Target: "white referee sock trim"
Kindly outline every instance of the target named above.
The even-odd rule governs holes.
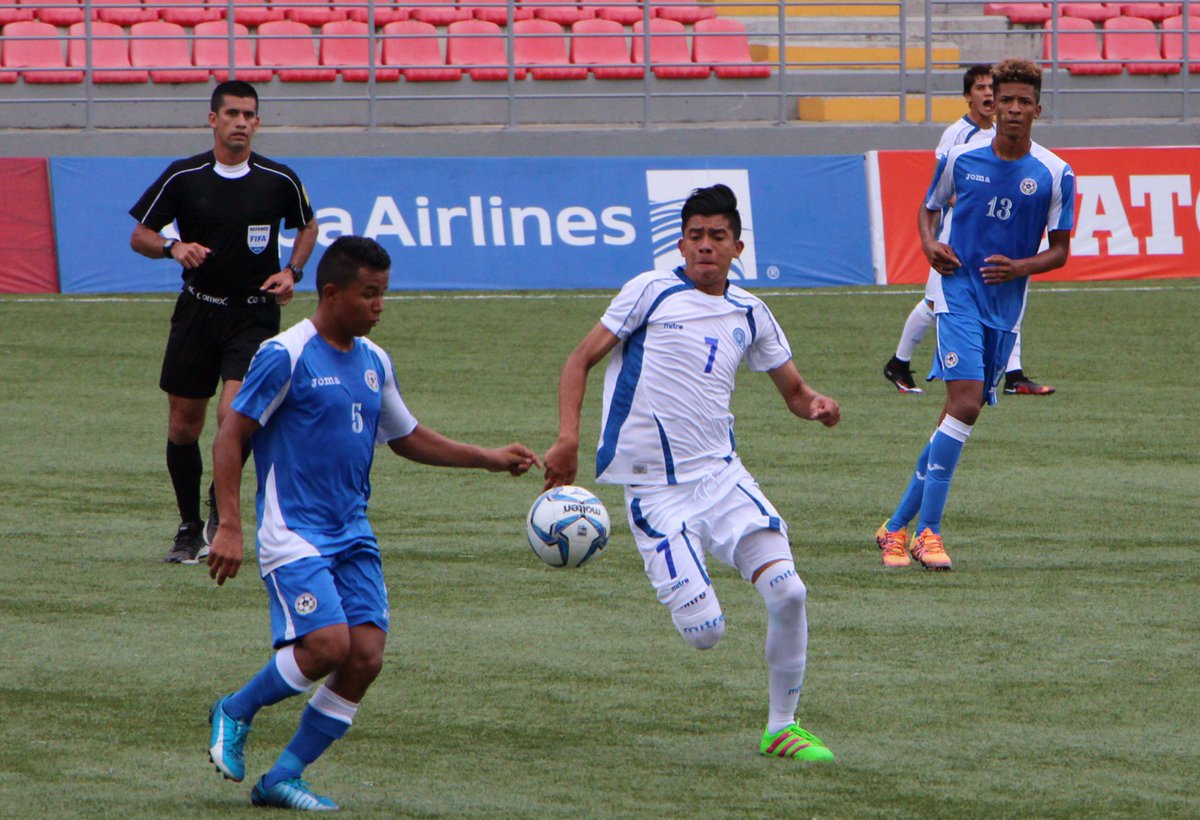
[[[939,426],[938,431],[961,443],[965,443],[969,437],[973,429],[973,425],[968,425],[949,415],[946,415]]]
[[[276,667],[286,683],[298,692],[306,692],[315,685],[315,681],[309,680],[301,671],[295,659],[295,646],[290,644],[277,652],[275,656]]]
[[[358,709],[359,705],[340,696],[329,689],[327,685],[322,685],[313,695],[308,704],[321,713],[331,718],[342,722],[351,725]]]

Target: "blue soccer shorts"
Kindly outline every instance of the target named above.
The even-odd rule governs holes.
[[[362,544],[331,557],[317,556],[307,557],[282,565],[262,578],[268,593],[273,644],[277,648],[289,644],[318,629],[335,624],[359,625],[372,624],[387,632],[390,612],[379,552],[373,545]]]
[[[1004,376],[1007,364],[1017,338],[1017,333],[988,327],[975,317],[949,313],[937,313],[937,348],[932,369],[927,378],[940,378],[944,381],[971,380],[983,382],[984,399],[991,405],[996,404],[998,385]]]

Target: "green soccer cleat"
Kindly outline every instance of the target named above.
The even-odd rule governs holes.
[[[774,756],[787,759],[795,759],[813,762],[833,762],[835,757],[819,738],[793,722],[792,724],[774,733],[765,730],[760,745],[760,753],[765,756]]]
[[[254,785],[251,794],[251,800],[254,805],[309,811],[337,811],[339,807],[329,798],[315,794],[311,789],[309,783],[297,777],[281,781],[268,788],[263,787],[265,776]]]

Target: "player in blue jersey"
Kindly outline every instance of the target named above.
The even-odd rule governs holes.
[[[934,152],[936,160],[940,161],[953,146],[978,141],[990,141],[995,137],[993,83],[990,63],[970,66],[963,76],[963,94],[969,112],[945,129]],[[928,274],[926,294],[912,309],[906,320],[894,356],[884,365],[883,374],[902,393],[920,394],[924,391],[916,385],[910,363],[916,349],[934,323],[932,287],[940,275],[932,268]],[[1052,386],[1038,384],[1024,373],[1021,361],[1021,336],[1019,332],[1006,368],[1004,392],[1009,394],[1032,395],[1048,395],[1056,392]]]
[[[1074,221],[1074,174],[1064,161],[1031,139],[1033,122],[1040,114],[1041,69],[1030,61],[1009,59],[993,68],[997,134],[990,143],[972,143],[954,147],[939,163],[917,220],[924,254],[939,275],[933,287],[938,339],[933,375],[946,381],[947,397],[936,431],[918,458],[915,471],[893,515],[877,530],[876,539],[886,566],[907,566],[910,555],[928,569],[949,570],[953,564],[942,543],[941,526],[948,491],[959,457],[985,402],[992,405],[1023,316],[1029,277],[1063,266],[1069,257],[1069,237]],[[955,199],[953,218],[942,224],[942,208]],[[907,526],[916,517],[915,535],[909,543]],[[1047,237],[1047,247],[1041,250],[1042,235]]]
[[[240,500],[243,447],[252,444],[257,476],[256,510],[259,569],[268,592],[275,656],[242,688],[217,700],[211,711],[210,757],[224,777],[241,782],[245,773],[243,747],[255,714],[263,707],[302,693],[324,680],[308,702],[292,741],[250,792],[253,804],[308,810],[337,809],[335,802],[314,793],[301,777],[303,770],[349,729],[364,694],[381,669],[390,612],[378,546],[366,516],[374,447],[385,442],[394,453],[422,464],[480,468],[520,475],[542,462],[531,449],[516,443],[492,450],[458,442],[417,423],[400,395],[390,357],[365,337],[380,318],[391,263],[387,252],[373,240],[345,235],[330,245],[319,263],[316,282],[319,298],[316,314],[266,342],[259,349],[214,443],[214,468],[220,523],[207,560],[210,574],[219,584],[236,576],[243,560]]]
[[[577,471],[580,415],[588,371],[612,351],[605,379],[602,430],[596,463],[597,481],[624,485],[627,517],[651,583],[685,641],[699,649],[712,648],[724,635],[725,617],[706,569],[709,554],[737,570],[761,594],[767,609],[766,655],[769,696],[768,721],[759,746],[763,755],[826,762],[835,757],[821,740],[795,723],[805,670],[807,640],[806,587],[797,575],[784,521],[736,455],[730,401],[739,364],[769,374],[793,414],[831,427],[840,420],[839,404],[809,388],[796,368],[783,331],[762,300],[728,281],[729,268],[743,247],[736,197],[726,185],[695,190],[683,205],[680,249],[686,264],[672,271],[648,271],[629,281],[565,363],[560,380],[558,439],[546,454],[546,488],[574,482]]]

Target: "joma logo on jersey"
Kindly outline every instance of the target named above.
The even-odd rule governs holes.
[[[684,263],[678,249],[678,242],[682,236],[680,213],[683,203],[693,190],[721,183],[727,185],[736,195],[742,226],[741,238],[744,246],[739,258],[734,260],[730,270],[730,280],[754,280],[758,278],[751,192],[748,169],[691,169],[687,170],[646,170],[646,179],[655,269],[670,270]]]
[[[335,376],[328,376],[324,377],[316,377],[311,380],[311,387],[315,388],[319,387],[337,385],[341,385],[339,377]]]
[[[990,183],[991,181],[990,177],[984,175],[972,173],[967,173],[965,176],[968,181],[975,181],[979,182]]]

